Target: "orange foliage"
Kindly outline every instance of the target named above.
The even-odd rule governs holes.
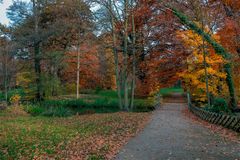
[[[138,50],[138,56],[140,61],[139,66],[138,76],[139,80],[137,83],[137,94],[141,94],[142,96],[152,94],[158,91],[162,87],[169,87],[176,83],[178,79],[176,73],[183,69],[184,65],[182,62],[185,60],[188,54],[187,52],[183,52],[183,46],[179,45],[179,41],[174,34],[177,28],[173,26],[179,23],[175,21],[175,18],[170,11],[163,12],[159,11],[161,4],[156,0],[140,0],[138,5],[139,5],[135,11],[136,23],[137,35],[142,35],[138,37],[138,46],[143,46],[142,50]]]
[[[98,85],[100,86],[99,61],[99,59],[96,45],[92,45],[87,43],[83,43],[80,47],[80,88],[90,88],[95,89]],[[64,72],[64,76],[63,78],[69,83],[76,83],[77,71],[77,57],[78,53],[75,48],[75,50],[74,50],[67,52],[66,51],[67,60],[66,58],[66,63],[68,64]]]
[[[232,55],[233,67],[234,74],[233,76],[237,93],[240,97],[240,80],[239,82],[240,76],[240,42],[239,38],[240,32],[240,28],[238,22],[230,18],[226,18],[225,22],[225,26],[218,32],[218,34],[220,37],[220,41],[223,46],[228,49],[228,50]]]
[[[183,43],[185,47],[193,53],[188,57],[187,62],[188,68],[178,75],[182,78],[186,88],[192,93],[194,99],[200,101],[204,102],[207,100],[206,93],[206,83],[204,65],[203,41],[202,37],[190,30],[184,31],[178,31],[177,34],[180,39],[182,39]],[[209,93],[215,96],[223,96],[226,91],[226,84],[224,79],[226,79],[226,74],[223,72],[224,58],[216,54],[214,50],[210,46],[205,44],[206,56],[206,62],[207,66],[206,68],[208,76],[208,85]],[[217,35],[211,35],[215,40],[219,40]]]

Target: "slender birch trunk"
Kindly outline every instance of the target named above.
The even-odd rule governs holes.
[[[131,102],[130,106],[131,110],[133,109],[134,105],[135,92],[136,78],[136,45],[135,47],[136,43],[136,35],[135,22],[134,11],[133,13],[134,6],[134,2],[135,1],[131,0],[132,11],[131,15],[132,25],[132,36],[133,34],[132,49],[133,49],[132,52],[133,56],[132,54],[133,58],[132,63],[132,74],[133,78],[132,76],[131,97]]]

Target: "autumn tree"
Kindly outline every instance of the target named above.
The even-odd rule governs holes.
[[[96,87],[100,87],[102,86],[101,82],[100,67],[100,60],[98,54],[98,48],[97,44],[92,42],[90,43],[84,42],[79,45],[80,49],[79,51],[75,48],[73,48],[67,52],[65,54],[66,58],[65,61],[67,65],[67,66],[64,70],[62,77],[62,78],[66,83],[67,84],[75,84],[76,76],[76,71],[78,68],[78,63],[80,64],[79,71],[79,82],[80,90],[83,89],[96,89]],[[80,52],[81,53],[79,59],[77,58],[78,56],[78,52]]]
[[[12,25],[14,29],[13,36],[13,40],[14,40],[20,44],[21,44],[21,48],[27,48],[31,47],[33,50],[34,67],[36,76],[36,84],[37,88],[36,97],[37,100],[41,100],[43,97],[42,85],[41,80],[41,53],[40,46],[43,40],[46,35],[46,32],[44,32],[44,29],[40,27],[40,13],[44,6],[44,4],[39,4],[42,3],[38,0],[34,0],[29,3],[21,1],[14,1],[12,5],[9,8],[7,13],[9,18],[10,18]]]
[[[98,38],[98,51],[99,55],[100,65],[101,81],[103,82],[102,87],[104,89],[109,89],[116,90],[116,77],[114,68],[115,68],[113,51],[111,45],[112,40],[111,39],[111,34],[107,33],[104,34],[103,34],[99,37]]]
[[[224,66],[225,71],[227,75],[226,80],[228,87],[230,95],[230,99],[231,105],[230,105],[232,109],[236,108],[237,103],[236,99],[235,90],[232,74],[232,65],[231,54],[228,53],[227,49],[223,47],[220,43],[217,42],[213,39],[212,38],[209,33],[207,33],[194,22],[187,17],[189,16],[187,16],[178,10],[174,9],[176,8],[171,8],[167,7],[167,10],[171,10],[174,14],[177,18],[178,17],[182,24],[183,24],[188,27],[196,33],[202,36],[206,42],[210,44],[216,52],[216,54],[218,54],[224,57],[228,62]]]
[[[187,58],[188,67],[186,70],[179,74],[183,79],[185,85],[188,89],[187,90],[191,92],[196,101],[204,102],[208,101],[207,93],[207,86],[210,94],[214,96],[224,96],[224,92],[226,95],[226,85],[224,79],[226,79],[226,75],[223,71],[224,60],[221,56],[217,55],[211,47],[212,46],[204,46],[203,42],[202,37],[192,31],[189,30],[185,31],[180,31],[177,33],[179,37],[183,42],[187,49],[193,53]],[[206,75],[208,78],[208,86],[205,85],[206,81],[204,77],[205,77]],[[207,48],[206,49],[206,53],[202,50],[203,47]],[[207,71],[207,76],[205,70],[205,62],[207,65],[206,69]],[[219,38],[215,35],[213,35],[215,39]],[[205,55],[203,55],[206,54],[206,58]]]
[[[236,88],[236,91],[239,97],[240,91],[239,76],[240,70],[239,72],[240,49],[240,43],[239,39],[240,39],[239,35],[240,31],[240,18],[239,14],[240,10],[240,5],[239,1],[229,0],[222,0],[220,1],[212,1],[212,3],[222,9],[221,11],[224,19],[223,20],[223,25],[219,31],[218,34],[220,37],[220,41],[223,46],[232,54],[233,68],[233,76]]]
[[[28,49],[28,54],[26,55],[30,61],[33,60],[33,64],[35,69],[36,81],[36,86],[37,90],[36,95],[36,99],[39,100],[43,99],[46,94],[44,88],[46,88],[42,82],[46,74],[44,73],[50,73],[54,71],[46,71],[48,66],[49,62],[53,64],[49,58],[53,58],[56,62],[61,59],[61,62],[63,62],[63,58],[61,58],[62,53],[73,46],[77,46],[80,40],[84,35],[86,31],[92,28],[90,23],[91,12],[87,4],[80,0],[64,1],[66,0],[52,1],[45,1],[35,0],[30,3],[28,3],[21,1],[14,1],[13,5],[9,7],[8,15],[11,20],[12,25],[13,29],[13,40],[17,42],[19,46],[15,49]],[[59,77],[61,67],[55,67],[54,72],[55,77]],[[53,56],[49,56],[49,54],[57,54],[54,59]],[[49,78],[52,79],[57,79],[55,78]],[[55,58],[57,56],[60,58]]]
[[[0,67],[0,73],[1,80],[0,82],[1,86],[0,88],[3,89],[5,97],[5,101],[9,101],[7,100],[11,97],[8,97],[8,92],[13,85],[14,87],[14,75],[16,71],[16,68],[12,67],[12,66],[16,65],[16,61],[14,60],[14,56],[12,53],[12,47],[13,45],[10,39],[9,30],[8,28],[2,25],[0,27]]]
[[[134,27],[131,28],[131,24],[134,24],[134,17],[131,16],[131,11],[135,2],[129,3],[131,2],[127,0],[120,2],[110,0],[106,0],[100,1],[96,0],[92,2],[100,4],[103,9],[107,11],[108,19],[107,23],[109,26],[110,30],[109,30],[112,34],[112,47],[114,56],[115,66],[116,79],[117,89],[119,101],[119,107],[124,110],[129,110],[133,107],[134,97],[134,88],[135,88],[134,84],[135,78],[134,67],[130,70],[128,70],[129,65],[130,61],[130,56],[131,54],[129,41],[130,35],[134,29]],[[130,97],[129,89],[131,88],[131,95]],[[131,72],[133,76],[129,76]],[[121,57],[121,62],[120,60]]]

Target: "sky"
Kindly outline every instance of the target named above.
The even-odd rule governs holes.
[[[9,22],[9,21],[6,15],[6,9],[11,5],[12,1],[13,0],[3,0],[3,4],[0,4],[0,23],[5,24],[7,25]]]
[[[12,4],[12,0],[3,0],[3,4],[0,4],[0,23],[7,25],[9,24],[9,20],[6,15],[6,11],[8,7]],[[30,1],[28,0],[23,0],[26,1]]]

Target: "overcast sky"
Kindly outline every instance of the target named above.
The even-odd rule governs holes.
[[[3,4],[0,4],[0,23],[8,25],[9,23],[9,21],[6,15],[6,9],[12,4],[12,0],[3,0]],[[26,1],[31,1],[29,0],[23,0]]]

